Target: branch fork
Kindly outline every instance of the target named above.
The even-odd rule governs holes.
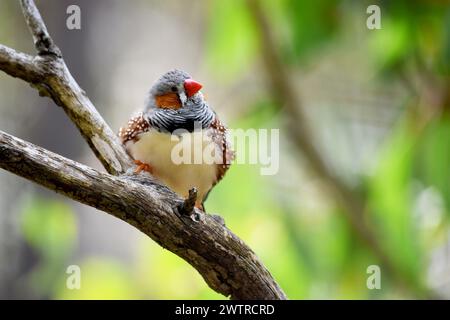
[[[71,120],[77,127],[91,149],[106,169],[107,173],[98,171],[0,131],[0,167],[77,201],[104,211],[134,226],[165,248],[180,256],[195,268],[203,277],[206,283],[214,290],[233,299],[286,299],[286,295],[250,248],[241,240],[213,217],[206,214],[201,216],[202,223],[186,223],[180,216],[180,212],[196,218],[197,211],[195,205],[197,194],[196,189],[190,189],[187,199],[181,199],[170,189],[148,175],[134,175],[129,173],[136,167],[117,137],[99,114],[90,100],[71,75],[63,59],[60,51],[50,36],[38,10],[32,0],[21,0],[22,10],[35,44],[37,56],[32,56],[19,52],[0,44],[0,69],[11,76],[20,78],[39,90],[40,95],[48,96],[63,109]]]

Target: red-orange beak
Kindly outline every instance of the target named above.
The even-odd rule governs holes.
[[[187,79],[184,81],[184,85],[185,91],[188,97],[190,97],[197,93],[202,87],[202,85],[194,80],[192,79]]]

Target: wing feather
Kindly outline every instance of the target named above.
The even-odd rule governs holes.
[[[232,150],[228,140],[227,139],[227,128],[217,117],[211,124],[211,128],[215,129],[213,130],[214,134],[213,138],[216,143],[220,146],[222,153],[222,163],[218,164],[217,173],[217,177],[215,182],[213,186],[219,182],[224,176],[231,164],[231,163],[235,156],[235,152]]]
[[[139,140],[139,134],[146,132],[150,129],[150,124],[145,118],[142,113],[141,113],[136,116],[130,119],[126,127],[121,127],[119,131],[119,136],[123,144],[129,141],[133,141],[135,142]]]

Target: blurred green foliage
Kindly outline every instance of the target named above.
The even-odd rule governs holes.
[[[40,260],[35,268],[29,276],[32,288],[37,294],[48,296],[52,293],[55,283],[56,285],[55,276],[65,271],[67,261],[70,257],[76,244],[77,230],[77,225],[72,210],[68,205],[58,201],[48,201],[36,198],[31,198],[26,201],[22,212],[21,219],[22,232],[25,239],[28,243],[39,255]]]
[[[379,165],[370,182],[369,200],[372,211],[376,213],[376,220],[379,224],[377,229],[380,237],[391,258],[410,283],[415,284],[421,281],[422,258],[417,236],[418,230],[413,214],[414,200],[415,196],[412,189],[412,169],[414,158],[415,139],[407,124],[402,124],[392,134],[391,138],[380,152]]]
[[[388,67],[392,67],[395,65],[408,63],[410,59],[425,59],[427,64],[432,67],[432,71],[441,74],[446,73],[448,76],[450,69],[450,60],[448,55],[449,41],[450,40],[449,25],[450,14],[448,1],[429,1],[425,0],[415,1],[399,0],[401,1],[379,1],[387,13],[383,18],[384,27],[382,31],[375,34],[375,37],[381,37],[373,47],[376,51],[376,55],[384,59]],[[387,47],[383,46],[387,43]]]
[[[449,115],[445,115],[445,116],[431,123],[426,129],[419,139],[419,143],[416,154],[416,163],[415,163],[417,174],[420,177],[424,184],[433,186],[442,193],[442,198],[445,202],[446,214],[450,215],[450,171],[449,167],[450,161],[450,145],[449,140],[445,138],[450,136],[450,119]]]
[[[79,266],[81,271],[81,284],[80,289],[68,289],[66,286],[66,276],[60,276],[58,280],[58,285],[55,289],[54,297],[57,299],[132,299],[144,298],[140,295],[138,284],[134,280],[127,267],[117,261],[109,259],[102,259],[98,257],[93,257],[82,261]]]
[[[306,1],[286,0],[282,9],[284,13],[283,18],[287,23],[287,29],[290,30],[289,38],[292,46],[285,46],[284,50],[291,52],[293,60],[300,61],[314,55],[316,50],[320,50],[320,46],[329,42],[334,35],[338,32],[339,26],[339,2],[334,0],[310,1]],[[280,18],[275,22],[281,23]]]
[[[231,0],[233,1],[214,1],[208,2],[209,18],[207,38],[207,62],[211,69],[214,69],[225,80],[238,72],[256,56],[257,46],[255,25],[251,19],[244,2]]]

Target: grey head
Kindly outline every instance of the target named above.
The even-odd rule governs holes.
[[[157,80],[150,90],[144,113],[147,117],[151,125],[158,130],[172,132],[178,129],[185,129],[191,132],[198,127],[204,128],[208,127],[213,120],[215,115],[206,103],[200,90],[202,85],[192,79],[188,73],[175,69],[166,73]]]
[[[180,70],[175,69],[170,71],[169,71],[160,77],[154,84],[150,90],[149,95],[149,99],[147,104],[147,108],[156,108],[161,107],[156,104],[155,97],[163,96],[167,94],[176,93],[179,97],[182,103],[187,101],[187,95],[184,86],[184,81],[192,77],[187,73]]]

